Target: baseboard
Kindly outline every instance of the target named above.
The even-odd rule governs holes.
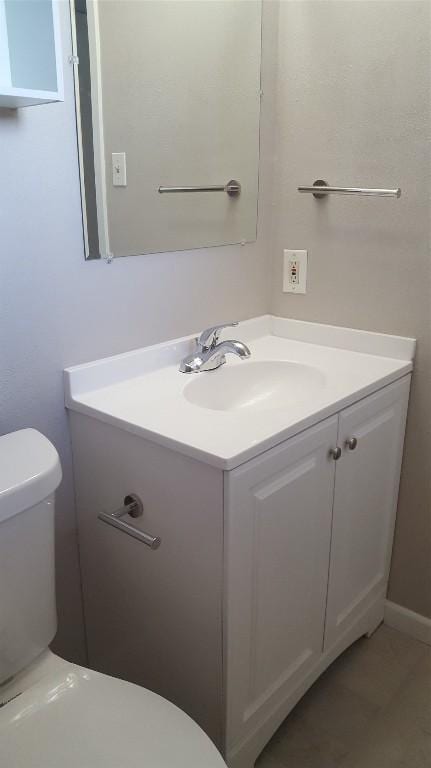
[[[431,645],[431,619],[421,615],[393,602],[386,600],[384,614],[384,623],[426,644]]]

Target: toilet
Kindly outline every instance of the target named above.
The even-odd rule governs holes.
[[[48,647],[56,632],[56,618],[54,576],[54,493],[61,480],[61,467],[57,452],[52,444],[36,430],[26,429],[0,437],[0,765],[9,768],[128,768],[221,768],[226,765],[216,748],[196,723],[169,701],[143,688],[65,661],[52,653]]]

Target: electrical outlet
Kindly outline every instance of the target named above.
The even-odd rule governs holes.
[[[283,292],[289,292],[301,294],[306,294],[307,265],[307,250],[298,250],[284,249],[283,272]]]
[[[300,273],[300,262],[296,259],[289,259],[288,264],[288,281],[293,285],[299,285]]]

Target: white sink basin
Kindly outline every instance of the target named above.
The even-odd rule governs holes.
[[[66,371],[66,400],[68,408],[190,456],[215,467],[230,470],[335,413],[411,371],[415,340],[266,316],[242,322],[235,335],[251,349],[251,358],[242,361],[229,354],[226,364],[214,371],[187,375],[179,371],[180,360],[196,350],[195,335],[78,366]]]
[[[250,412],[257,410],[287,409],[312,397],[325,386],[325,376],[317,369],[308,365],[287,361],[244,361],[235,365],[226,364],[215,371],[193,374],[196,378],[186,385],[183,391],[184,397],[191,403],[202,408],[220,411],[229,411],[246,410]]]

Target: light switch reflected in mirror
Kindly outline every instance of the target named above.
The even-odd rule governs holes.
[[[261,39],[261,0],[71,0],[74,51],[75,87],[84,235],[86,259],[180,250],[252,241],[256,239],[259,147]]]

